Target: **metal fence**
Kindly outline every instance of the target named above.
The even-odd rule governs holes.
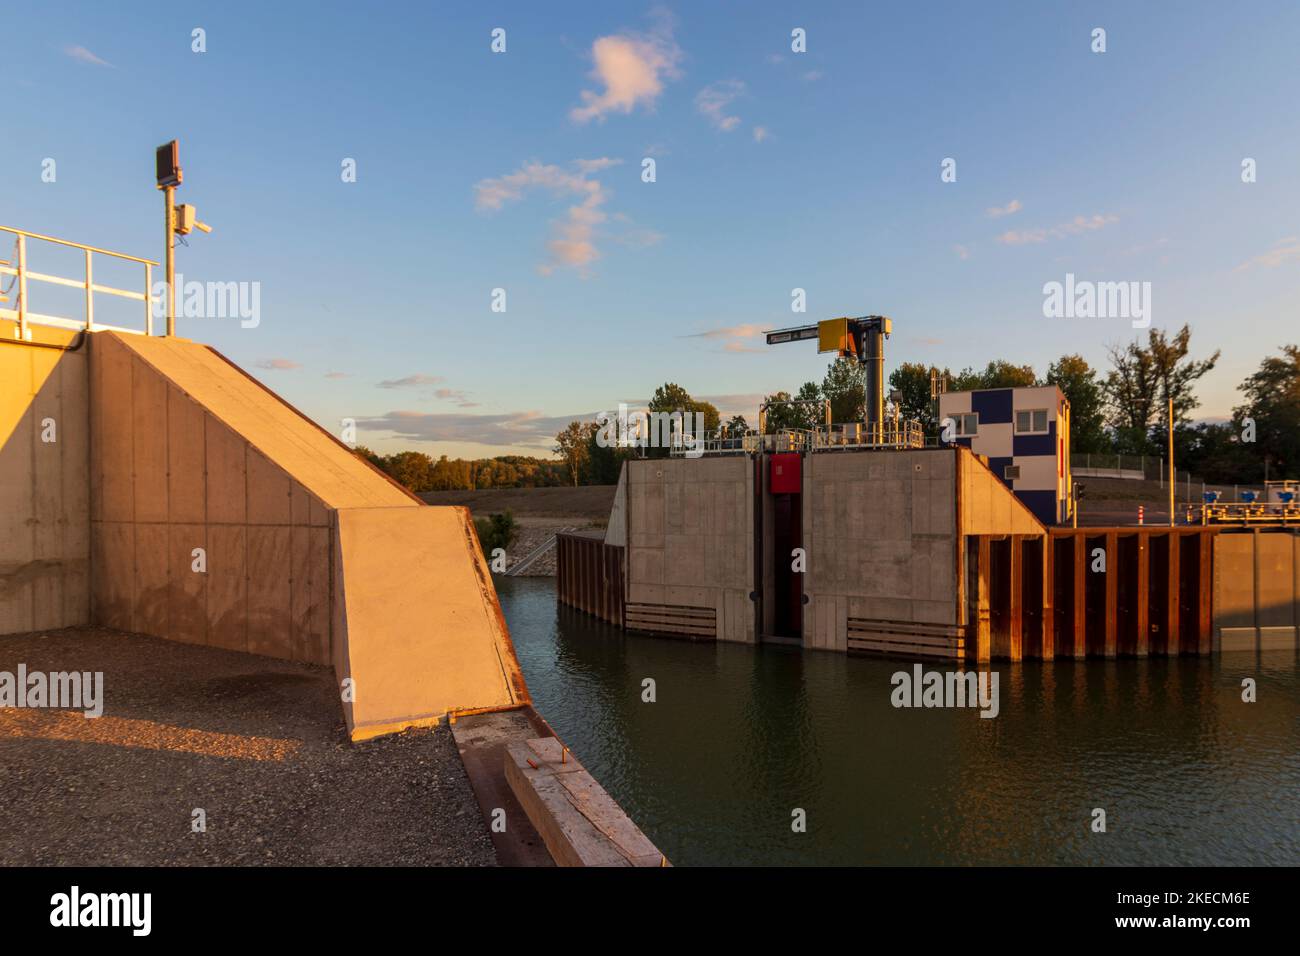
[[[159,264],[155,261],[0,225],[0,233],[15,237],[7,259],[0,259],[0,276],[11,277],[8,283],[0,282],[0,317],[17,321],[16,337],[25,340],[30,338],[29,325],[35,323],[79,330],[112,329],[126,332],[152,334],[153,304],[151,297],[152,268]],[[32,270],[29,265],[29,245],[33,242],[80,250],[84,257],[84,272],[80,278],[70,278]],[[82,290],[84,294],[84,310],[81,318],[38,312],[31,307],[30,283],[40,283]],[[143,330],[95,322],[95,294],[116,296],[141,302],[143,309]],[[140,264],[143,271],[143,292],[98,284],[94,279],[95,256]]]

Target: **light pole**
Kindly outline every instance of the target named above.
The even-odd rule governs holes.
[[[183,173],[179,163],[178,140],[173,140],[157,148],[155,156],[157,187],[164,192],[165,220],[165,269],[166,335],[171,338],[175,333],[175,236],[188,235],[195,228],[207,233],[212,231],[210,226],[197,220],[195,207],[184,204],[178,207],[174,203],[175,188],[183,182]]]
[[[174,258],[175,230],[174,191],[184,178],[179,160],[177,139],[156,148],[155,157],[157,187],[164,192],[165,222],[165,284],[166,336],[170,337],[175,335],[175,262]]]

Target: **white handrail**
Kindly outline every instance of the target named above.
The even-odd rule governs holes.
[[[14,263],[0,264],[0,275],[15,276],[18,291],[14,309],[0,309],[0,317],[17,321],[16,335],[21,341],[30,339],[29,324],[34,323],[88,330],[102,328],[139,334],[140,330],[97,324],[94,319],[94,296],[97,292],[144,302],[146,335],[152,335],[153,305],[151,294],[152,267],[158,265],[156,261],[1,225],[0,231],[16,236],[16,254]],[[30,308],[27,287],[28,280],[69,287],[83,289],[85,293],[85,316],[82,320],[33,312]],[[29,270],[27,266],[27,243],[31,239],[82,250],[84,254],[84,276],[79,280]],[[128,290],[99,284],[94,281],[93,258],[96,254],[141,264],[144,269],[144,292]]]

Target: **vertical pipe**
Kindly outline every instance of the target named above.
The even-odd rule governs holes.
[[[879,320],[875,320],[866,330],[865,390],[866,410],[869,441],[877,443],[882,439],[884,417],[883,408],[883,338]]]
[[[174,233],[174,186],[164,187],[165,204],[165,229],[166,241],[165,245],[166,299],[166,334],[169,338],[175,335],[175,288]]]
[[[85,275],[85,293],[86,327],[87,331],[93,330],[94,324],[93,301],[93,286],[92,253],[89,249],[84,249]]]

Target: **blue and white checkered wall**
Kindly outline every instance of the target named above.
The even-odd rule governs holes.
[[[945,393],[940,396],[940,420],[973,414],[979,416],[975,435],[957,434],[954,441],[987,458],[990,468],[1042,522],[1050,525],[1069,520],[1069,407],[1065,397],[1056,386],[991,389]],[[1015,433],[1016,411],[1046,410],[1047,430],[1041,433]],[[1018,466],[1019,478],[1010,479],[1006,477],[1007,466]]]

